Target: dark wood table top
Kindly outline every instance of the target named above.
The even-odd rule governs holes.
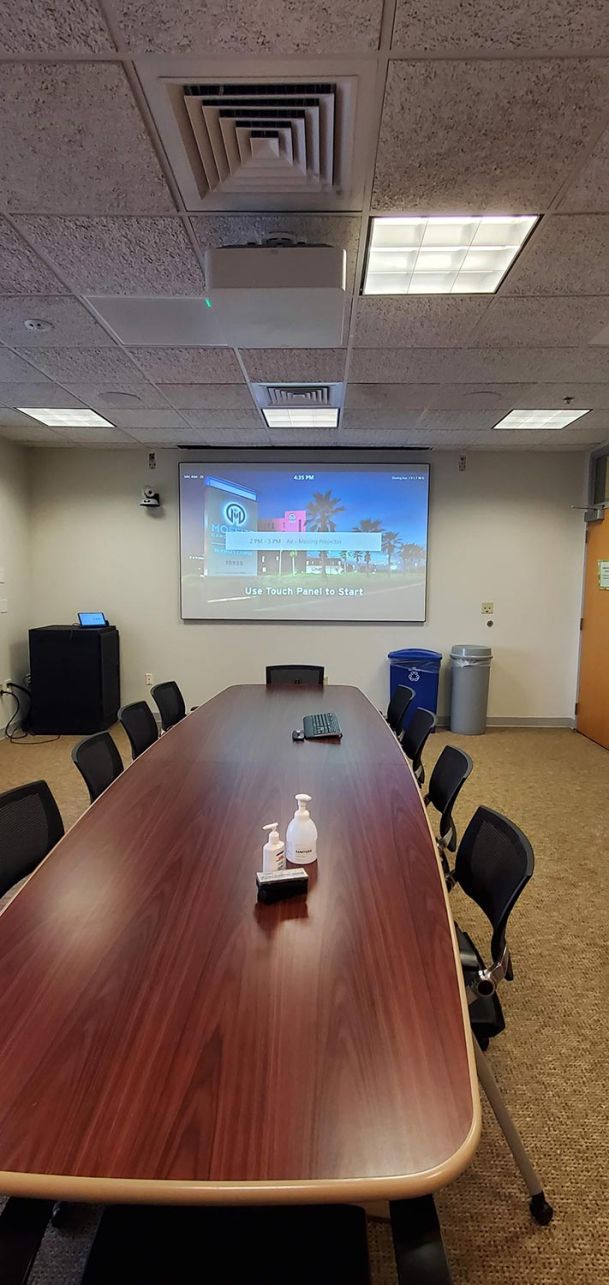
[[[448,905],[426,814],[413,776],[391,731],[360,691],[346,686],[319,689],[236,686],[199,708],[136,761],[78,821],[0,917],[0,1192],[90,1200],[207,1203],[368,1200],[422,1194],[450,1180],[469,1163],[480,1135],[479,1104],[471,1042]],[[262,824],[278,818],[284,835],[298,790],[309,792],[320,839],[308,897],[271,906],[256,904],[255,873],[261,866]],[[291,732],[305,714],[324,707],[337,711],[344,733],[342,742],[292,743]]]

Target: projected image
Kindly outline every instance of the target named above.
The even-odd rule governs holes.
[[[425,617],[428,493],[428,466],[391,466],[311,467],[244,465],[180,465],[182,618],[188,619],[272,618],[323,620],[422,621]]]

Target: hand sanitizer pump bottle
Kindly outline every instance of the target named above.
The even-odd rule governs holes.
[[[280,839],[277,827],[278,823],[274,822],[262,827],[268,834],[268,838],[263,847],[263,873],[271,873],[285,868],[285,850],[283,842]]]
[[[293,818],[289,824],[286,834],[286,852],[287,860],[294,864],[305,865],[316,861],[317,828],[311,817],[306,805],[311,801],[311,797],[306,794],[295,794],[298,806]]]

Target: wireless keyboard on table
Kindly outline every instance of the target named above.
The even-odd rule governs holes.
[[[303,716],[303,729],[305,738],[310,739],[327,738],[331,737],[338,738],[342,738],[342,731],[336,714],[332,712],[324,712]]]

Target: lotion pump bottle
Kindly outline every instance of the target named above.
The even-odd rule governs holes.
[[[285,868],[285,852],[284,843],[280,839],[277,827],[278,823],[274,822],[263,827],[264,831],[268,832],[268,838],[263,847],[263,873],[271,873]]]
[[[298,806],[293,818],[289,824],[286,834],[287,860],[294,864],[303,865],[315,862],[317,858],[316,846],[317,842],[317,828],[310,816],[307,805],[311,800],[311,796],[304,794],[295,795]]]

